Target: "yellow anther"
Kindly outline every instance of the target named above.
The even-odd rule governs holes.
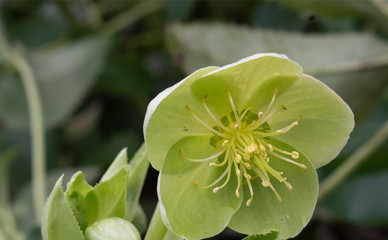
[[[256,151],[257,149],[257,145],[254,143],[252,143],[252,144],[248,146],[244,149],[246,153],[252,153]]]
[[[222,147],[225,147],[227,143],[228,145],[229,142],[230,141],[226,140],[222,143]]]
[[[281,130],[276,130],[275,132],[280,134],[284,134],[285,132]]]
[[[299,157],[299,153],[295,151],[294,150],[291,154],[291,155],[293,159],[298,159]]]
[[[294,127],[298,125],[298,122],[296,121],[292,123],[291,126],[292,127]]]
[[[212,167],[217,165],[214,163],[210,163],[209,166]]]
[[[247,200],[246,205],[248,207],[249,207],[252,201],[252,199],[248,199],[250,200]]]
[[[258,114],[258,118],[261,119],[264,113],[263,112],[259,112]]]
[[[220,188],[219,187],[215,187],[213,190],[213,194],[214,193],[218,192]]]
[[[260,149],[262,152],[266,152],[266,149],[263,144],[260,144]]]
[[[268,156],[266,159],[267,164],[268,162],[269,164],[270,159]]]
[[[262,186],[266,187],[270,186],[270,182],[267,180],[263,181],[262,182]]]
[[[240,177],[241,175],[241,173],[239,169],[236,169],[236,173],[237,177]]]
[[[237,124],[234,125],[235,130],[239,130],[239,125]]]
[[[272,153],[274,149],[272,145],[270,144],[268,144],[269,149]]]
[[[290,190],[294,189],[293,188],[292,185],[285,181],[284,184],[285,182],[286,187]]]
[[[248,180],[251,180],[252,178],[252,176],[247,173],[244,173],[244,177]]]
[[[240,153],[239,155],[238,153],[235,157],[235,161],[238,163],[240,163],[242,158],[241,157]],[[237,173],[238,168],[236,171]]]
[[[302,167],[300,168],[306,169],[307,167],[303,164],[298,164],[298,166]]]
[[[236,189],[235,194],[237,198],[241,198],[240,197],[239,189]]]

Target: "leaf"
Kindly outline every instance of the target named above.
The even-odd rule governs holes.
[[[14,204],[12,209],[14,213],[20,229],[26,232],[30,231],[36,227],[36,222],[34,216],[34,209],[32,200],[32,187],[30,181],[17,193]],[[67,183],[72,175],[76,170],[71,168],[63,168],[54,170],[47,173],[46,184],[47,185],[46,192],[51,192],[59,176],[63,175],[63,181]],[[82,171],[90,179],[94,180],[99,176],[100,172],[99,167],[95,166],[81,166],[77,168]]]
[[[41,100],[43,108],[44,121],[46,128],[51,128],[63,122],[72,112],[81,98],[94,80],[102,67],[108,44],[108,39],[101,36],[94,36],[55,48],[47,48],[27,51],[27,55],[38,85]],[[24,90],[20,80],[17,75],[3,72],[0,76],[0,119],[4,120],[7,126],[19,129],[28,129],[29,125],[29,114],[27,108]]]
[[[126,209],[126,219],[132,222],[133,218],[134,218],[138,208],[138,204],[140,196],[146,176],[149,165],[149,161],[146,152],[144,143],[139,149],[131,160],[129,164],[129,169],[127,186]]]
[[[253,235],[246,237],[243,239],[241,240],[276,240],[278,235],[278,233],[276,232],[270,232],[270,233],[262,235]]]
[[[320,207],[332,216],[339,218],[342,220],[360,224],[368,224],[385,226],[388,222],[388,205],[386,204],[388,201],[388,193],[386,190],[388,179],[388,170],[383,170],[350,178],[343,183],[326,198]]]
[[[308,0],[304,1],[284,0],[280,0],[280,2],[289,7],[291,7],[297,10],[308,10],[314,12],[312,13],[320,14],[331,17],[343,18],[345,16],[353,16],[361,18],[367,18],[373,21],[386,27],[388,26],[386,23],[386,18],[378,5],[373,3],[376,1],[345,1],[341,0],[333,1]],[[388,6],[388,0],[381,0],[381,4]]]
[[[128,164],[127,152],[127,148],[123,148],[125,149],[122,149],[113,161],[102,177],[101,180],[101,182],[107,181],[109,179],[113,176],[120,170],[125,166],[129,165]]]
[[[369,111],[388,81],[386,77],[388,73],[388,44],[368,33],[352,33],[354,32],[323,34],[306,34],[278,31],[255,29],[234,25],[217,23],[213,24],[198,23],[196,24],[175,24],[170,26],[168,34],[172,52],[184,58],[183,67],[186,73],[190,73],[196,69],[206,66],[220,66],[237,60],[255,53],[266,52],[273,52],[283,53],[303,66],[305,73],[310,74],[324,82],[341,96],[350,106],[355,113],[360,119],[364,113]]]
[[[66,199],[61,185],[63,176],[58,179],[47,201],[43,210],[42,219],[42,232],[43,240],[66,240],[70,239],[77,240],[83,240],[85,239],[82,233]]]
[[[85,198],[88,193],[94,189],[90,185],[86,183],[83,173],[79,171],[73,175],[69,183],[68,182],[68,187],[65,194],[73,213],[77,220],[82,231],[84,231],[87,226],[88,222],[89,215],[87,203]]]
[[[125,214],[125,210],[127,186],[128,170],[126,167],[124,167],[109,179],[96,185],[93,190],[89,192],[86,196],[86,202],[88,207],[89,217],[88,226],[95,222],[105,218],[112,217],[118,217],[123,218]]]

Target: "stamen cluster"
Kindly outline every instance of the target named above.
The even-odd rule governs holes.
[[[250,192],[250,198],[246,203],[247,207],[251,204],[253,197],[253,191],[252,182],[259,178],[263,187],[269,187],[280,201],[282,200],[271,182],[270,175],[286,185],[285,186],[292,191],[292,186],[283,175],[283,172],[276,170],[270,166],[271,156],[295,165],[305,169],[306,166],[293,160],[299,158],[299,153],[296,151],[289,152],[276,147],[269,143],[270,137],[281,135],[286,133],[296,126],[297,126],[301,116],[289,125],[272,132],[267,120],[275,113],[276,109],[271,109],[275,101],[278,91],[276,88],[271,101],[263,112],[255,112],[252,107],[239,112],[236,108],[234,102],[229,89],[228,88],[227,93],[232,110],[229,116],[223,116],[219,121],[212,113],[206,103],[207,96],[203,98],[202,102],[205,109],[216,125],[212,127],[196,116],[192,110],[187,106],[186,107],[193,117],[212,133],[209,144],[220,149],[217,153],[206,158],[200,159],[195,159],[187,157],[181,149],[180,152],[187,160],[194,162],[204,162],[216,159],[217,161],[209,163],[209,167],[225,167],[224,172],[212,183],[206,186],[202,186],[196,183],[193,184],[203,188],[209,188],[213,187],[213,193],[217,192],[228,184],[233,171],[237,179],[237,187],[235,191],[236,197],[240,198],[240,189],[242,185],[247,184]],[[220,185],[215,186],[224,179],[226,180]]]

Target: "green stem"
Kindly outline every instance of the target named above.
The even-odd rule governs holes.
[[[182,240],[183,238],[177,236],[168,230],[163,223],[160,211],[160,203],[158,203],[156,207],[149,226],[144,240]]]
[[[388,118],[380,129],[376,132],[372,138],[371,138],[355,152],[340,166],[330,175],[322,182],[321,186],[318,199],[321,201],[323,199],[343,181],[347,177],[374,151],[381,145],[388,136]]]
[[[162,6],[162,1],[142,1],[133,7],[125,11],[105,24],[105,26],[102,30],[105,34],[110,35],[111,35],[119,31],[127,26],[132,23],[154,11],[158,9]]]
[[[384,17],[388,19],[388,4],[386,3],[382,0],[369,0],[370,3],[374,6],[376,10],[380,12]]]
[[[11,61],[21,76],[22,83],[25,91],[30,117],[31,138],[32,160],[32,175],[33,199],[36,221],[39,224],[41,220],[41,215],[46,197],[45,188],[45,150],[44,129],[42,107],[40,99],[39,92],[34,75],[30,66],[23,56],[15,49],[11,52],[10,59]]]
[[[163,240],[164,236],[168,230],[165,226],[162,221],[160,210],[160,203],[158,203],[156,207],[149,226],[144,240]]]

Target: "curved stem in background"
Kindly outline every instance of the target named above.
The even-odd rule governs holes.
[[[388,21],[388,4],[386,3],[382,0],[369,0],[370,3],[374,6],[377,11],[381,11],[379,12],[386,17]]]
[[[364,160],[374,151],[381,145],[388,136],[388,118],[383,125],[377,131],[372,138],[371,138],[356,151],[341,165],[330,175],[325,179],[321,185],[318,200],[321,201],[358,167],[362,162]]]
[[[33,201],[35,213],[35,219],[38,225],[40,225],[42,211],[46,197],[45,181],[46,177],[45,168],[45,145],[43,115],[39,92],[34,75],[30,66],[24,57],[15,49],[12,49],[10,56],[10,60],[19,73],[21,77],[22,82],[26,95],[30,118],[31,139],[32,159],[32,177],[33,197]]]
[[[158,9],[162,6],[162,1],[141,1],[141,2],[120,14],[112,19],[103,26],[102,31],[104,33],[108,35],[112,35],[116,33],[132,23]]]

